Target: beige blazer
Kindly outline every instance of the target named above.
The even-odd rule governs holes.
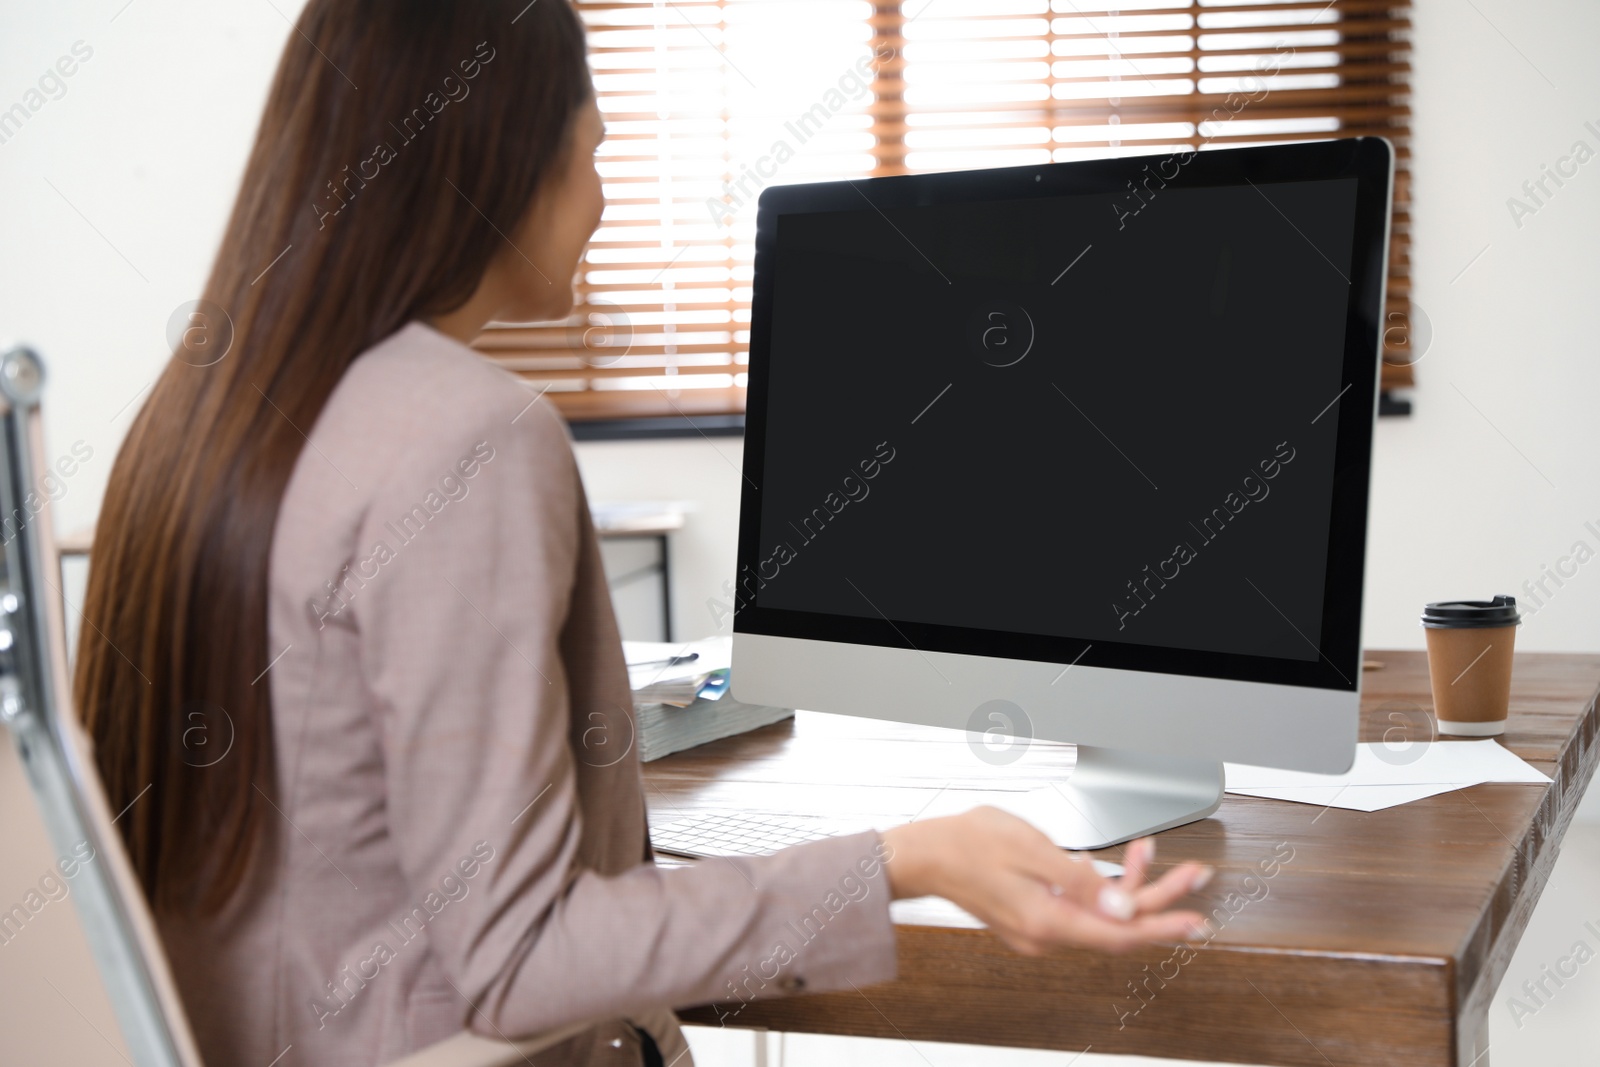
[[[668,1061],[690,1062],[669,1008],[882,982],[897,970],[881,841],[873,832],[809,843],[768,858],[708,861],[666,870],[651,863],[631,700],[615,621],[566,426],[549,404],[462,344],[416,321],[356,359],[310,433],[278,514],[270,563],[270,685],[276,757],[267,845],[245,892],[216,920],[162,923],[162,935],[207,1063],[284,1067],[383,1063],[468,1027],[487,1036],[522,1037],[575,1020],[600,1020],[591,1032],[538,1059],[544,1064],[636,1064],[641,1055],[630,1017],[655,1035]],[[209,773],[231,773],[224,755]]]

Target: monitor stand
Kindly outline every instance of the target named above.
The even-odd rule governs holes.
[[[1003,806],[1033,823],[1059,846],[1068,849],[1098,849],[1205,818],[1217,810],[1224,794],[1224,768],[1220,761],[1078,744],[1076,767],[1068,779],[1022,794]]]

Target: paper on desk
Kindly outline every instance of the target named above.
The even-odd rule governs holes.
[[[687,706],[704,692],[705,699],[718,700],[726,686],[707,688],[714,672],[728,670],[731,662],[731,637],[721,636],[688,642],[651,642],[623,641],[623,647],[635,705],[663,703],[679,707]],[[694,654],[696,658],[685,664],[669,664],[668,659]]]
[[[1269,799],[1371,812],[1412,802],[1480,783],[1434,784],[1343,785],[1307,787],[1245,788],[1227,787],[1227,793]]]
[[[1485,782],[1542,783],[1551,779],[1491,738],[1471,741],[1441,741],[1394,748],[1381,742],[1358,744],[1352,769],[1341,775],[1327,775],[1234,763],[1224,764],[1227,793],[1372,812]]]
[[[657,679],[663,679],[730,668],[732,639],[727,636],[716,636],[693,641],[669,642],[622,641],[627,663],[644,663],[649,665],[638,669],[638,673],[652,675]],[[687,664],[669,667],[657,661],[696,653],[697,659]]]

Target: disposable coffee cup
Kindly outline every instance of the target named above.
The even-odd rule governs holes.
[[[1501,595],[1487,601],[1460,600],[1428,603],[1422,616],[1427,645],[1429,673],[1438,733],[1476,738],[1503,734],[1508,713],[1515,629],[1521,620],[1514,597]]]

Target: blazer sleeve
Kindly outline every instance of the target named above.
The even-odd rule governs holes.
[[[362,545],[403,541],[354,605],[365,680],[372,694],[387,791],[388,825],[411,896],[436,913],[428,926],[429,945],[449,979],[473,1006],[469,1025],[488,1036],[526,1036],[566,1023],[716,1001],[739,1002],[782,993],[870,984],[894,977],[896,966],[883,841],[871,832],[807,843],[768,857],[706,860],[673,869],[642,863],[606,876],[584,864],[564,635],[585,525],[578,518],[584,499],[564,423],[540,403],[515,419],[501,411],[461,435],[433,432],[438,444],[407,451],[375,493],[359,537]],[[636,755],[617,771],[638,776]]]

